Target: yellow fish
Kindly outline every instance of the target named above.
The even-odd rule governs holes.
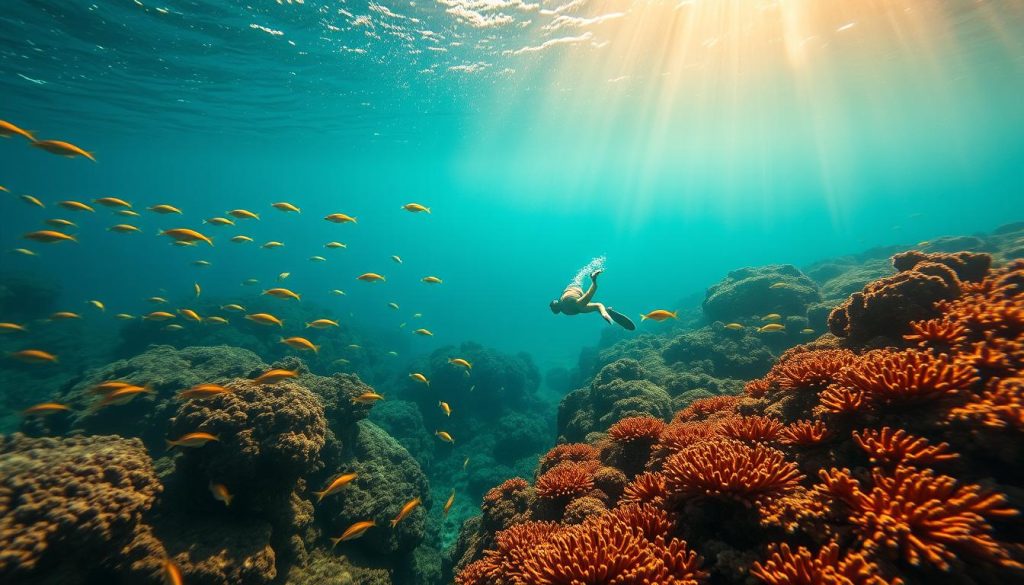
[[[196,241],[187,241],[179,240],[174,242],[173,240],[172,245],[179,247],[190,247],[198,245]]]
[[[229,304],[221,306],[221,310],[228,310],[240,312],[244,312],[246,309],[242,306],[238,304]]]
[[[422,282],[429,284],[441,284],[442,280],[439,278],[435,276],[427,276],[422,279]]]
[[[89,391],[90,393],[99,394],[107,394],[113,391],[134,385],[129,382],[118,380],[107,380],[99,383],[91,387]]]
[[[450,496],[445,503],[443,509],[443,518],[446,518],[455,500],[455,490],[453,489]]]
[[[194,291],[195,297],[199,297],[200,296],[202,291],[201,287],[198,283],[194,283]]]
[[[57,218],[45,220],[44,224],[45,223],[51,226],[60,228],[65,227],[78,227],[75,223],[65,219]]]
[[[277,277],[279,281],[283,281],[290,277],[290,272],[282,272]]]
[[[94,203],[107,207],[131,208],[133,206],[125,200],[114,197],[101,197],[93,200]]]
[[[142,231],[138,227],[128,224],[117,224],[110,227],[107,231],[112,231],[118,233],[133,233]]]
[[[776,282],[769,286],[769,289],[780,289],[789,287],[789,284],[785,282]]]
[[[182,211],[178,208],[171,205],[163,204],[158,204],[160,205],[155,205],[148,208],[147,209],[156,213],[163,214],[182,214]]]
[[[433,336],[434,334],[430,331],[426,329],[422,328],[414,331],[415,334],[423,336]]]
[[[342,213],[336,213],[325,216],[324,219],[333,223],[345,223],[349,222],[353,223],[357,223],[356,218]]]
[[[253,381],[260,384],[272,384],[287,379],[297,378],[299,374],[298,369],[294,370],[276,369],[272,369],[257,377]]]
[[[781,315],[777,313],[771,313],[762,317],[762,321],[777,321],[782,319]]]
[[[88,303],[90,304],[101,311],[105,311],[105,306],[101,301],[97,300],[89,300]]]
[[[142,394],[156,394],[153,390],[147,386],[128,385],[116,389],[106,394],[99,404],[100,407],[114,405],[122,405],[127,404]]]
[[[193,432],[184,435],[176,440],[165,440],[167,449],[169,450],[175,447],[183,447],[196,448],[201,447],[210,442],[219,442],[219,438],[215,435],[205,432]]]
[[[201,241],[213,247],[213,241],[208,237],[196,231],[185,228],[174,228],[176,229],[163,230],[158,234],[169,237],[177,241],[190,242],[196,242]]]
[[[403,264],[403,260],[397,255],[392,255],[391,258],[393,261],[399,264]]]
[[[468,370],[472,370],[472,366],[470,362],[462,358],[449,358],[447,363],[454,365],[462,367]]]
[[[22,200],[41,208],[45,208],[45,205],[37,198],[31,195],[26,194],[19,196]]]
[[[420,204],[416,203],[409,203],[402,206],[402,209],[413,213],[422,212],[429,214],[432,213],[430,209]]]
[[[325,244],[325,247],[329,249],[347,248],[347,245],[343,243],[335,241],[332,241]]]
[[[135,318],[133,315],[125,313],[119,313],[115,315],[116,318],[122,320],[132,320]]]
[[[43,350],[31,349],[27,349],[14,352],[8,355],[12,358],[27,363],[55,363],[59,361],[56,356]]]
[[[64,201],[60,201],[58,204],[60,206],[73,211],[85,211],[93,213],[95,212],[94,208],[84,203],[78,201],[72,200],[68,200]]]
[[[235,225],[235,222],[227,218],[219,217],[213,217],[202,221],[203,223],[216,226]]]
[[[424,384],[429,387],[430,383],[427,377],[423,373],[416,372],[409,375],[410,378],[417,382]]]
[[[439,437],[442,440],[449,443],[454,443],[454,439],[448,432],[444,431],[435,431],[435,435]]]
[[[392,529],[393,528],[404,519],[417,507],[421,504],[421,500],[418,496],[403,505],[398,514],[391,522]]]
[[[148,299],[146,299],[150,302],[157,304],[163,304],[169,302],[165,298],[157,296],[155,296]]]
[[[162,311],[155,311],[143,316],[143,320],[156,321],[164,321],[176,318],[174,315],[168,312]]]
[[[339,537],[330,539],[333,547],[342,542],[359,538],[365,534],[365,532],[376,525],[374,521],[361,521],[353,524]]]
[[[388,305],[391,308],[397,310],[399,310],[399,306],[397,303],[393,302],[389,302]]]
[[[281,242],[277,241],[269,241],[260,246],[265,249],[272,249],[282,247],[285,245]]]
[[[38,140],[30,143],[30,145],[50,153],[71,158],[79,157],[84,157],[96,163],[93,153],[84,150],[73,144],[64,141],[54,140]]]
[[[184,585],[183,577],[180,570],[176,564],[170,559],[164,559],[162,566],[163,581],[164,585]]]
[[[468,466],[470,460],[467,456],[464,460],[463,466],[463,470],[465,470]]]
[[[270,296],[282,299],[290,299],[301,300],[300,295],[286,288],[274,288],[263,291],[262,295]]]
[[[206,318],[206,322],[221,325],[225,325],[229,323],[227,319],[219,316],[211,316]]]
[[[199,384],[185,390],[180,391],[175,397],[179,399],[201,399],[232,392],[232,390],[223,386],[215,384],[208,383],[206,384]]]
[[[356,278],[361,281],[370,282],[385,281],[385,277],[379,274],[371,272],[369,272],[361,275]]]
[[[54,313],[50,315],[50,320],[60,320],[79,319],[83,318],[77,313],[66,311],[60,311]]]
[[[314,353],[318,353],[320,347],[315,345],[306,338],[295,336],[296,337],[282,338],[279,342],[301,351],[313,351]]]
[[[370,404],[385,398],[383,396],[375,392],[365,392],[351,399],[354,404]]]
[[[345,292],[339,289],[333,289],[330,293],[335,296],[345,296],[346,294]]]
[[[65,241],[72,241],[77,242],[77,239],[73,236],[60,232],[49,230],[41,230],[24,234],[23,238],[43,243],[51,243]]]
[[[361,346],[357,344],[350,344],[346,347],[353,350],[357,350],[361,349]]]
[[[25,332],[28,330],[24,326],[16,323],[6,322],[0,322],[0,333],[21,332]]]
[[[358,477],[357,473],[347,473],[339,476],[330,482],[326,488],[322,491],[312,493],[317,496],[317,502],[322,501],[324,497],[336,494],[346,485]]]
[[[16,248],[11,251],[15,253],[27,256],[37,256],[37,253],[31,250],[24,248]]]
[[[297,207],[290,203],[284,202],[278,202],[276,203],[272,203],[272,207],[285,212],[292,212],[299,213],[302,211]]]
[[[170,324],[163,327],[164,330],[169,331],[180,331],[184,329],[184,326],[180,324],[174,323],[175,324]]]
[[[251,286],[255,285],[259,283],[259,280],[254,278],[250,278],[245,280],[241,283],[244,286]]]
[[[306,323],[306,328],[319,328],[338,327],[339,325],[337,322],[329,319],[323,318],[324,319],[319,319]]]
[[[654,310],[646,314],[641,314],[641,322],[649,319],[657,322],[661,322],[671,318],[672,319],[677,319],[677,315],[678,311],[672,312],[662,309]]]
[[[724,328],[727,329],[736,331],[737,330],[741,330],[745,327],[741,324],[737,323],[733,322],[734,323],[729,323],[724,325]]]
[[[784,325],[777,323],[770,323],[759,328],[758,331],[763,333],[766,332],[775,332],[784,331],[785,329]]]
[[[197,313],[193,310],[185,308],[187,309],[179,309],[178,313],[182,315],[186,318],[193,321],[198,322],[202,322],[202,317]]]
[[[230,241],[236,243],[246,243],[255,241],[251,237],[243,235],[236,235],[231,238]]]
[[[230,507],[233,496],[224,484],[214,483],[211,481],[209,484],[209,488],[214,498],[219,501],[223,502],[226,506]]]
[[[60,412],[64,412],[72,410],[67,405],[57,403],[48,402],[34,405],[22,411],[22,416],[47,416]]]
[[[447,403],[443,401],[439,401],[438,404],[439,406],[446,415],[446,416],[450,417],[451,411],[450,405]]]
[[[115,212],[119,215],[131,217],[139,217],[140,215],[139,213],[131,209],[120,209]]]
[[[326,258],[322,256],[311,256],[308,260],[315,262],[325,262]]]
[[[812,334],[816,332],[811,328],[805,328],[801,330],[800,333],[805,334]]]
[[[241,219],[254,219],[259,220],[258,214],[252,212],[244,209],[235,209],[227,212],[229,216],[230,215],[236,218]]]
[[[283,322],[273,315],[265,313],[256,313],[254,314],[248,314],[244,317],[251,321],[264,325],[276,325],[283,328]]]
[[[14,124],[0,119],[0,136],[7,138],[17,135],[25,138],[30,141],[34,142],[36,139],[32,132],[23,129]]]

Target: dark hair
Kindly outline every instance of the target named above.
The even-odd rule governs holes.
[[[559,305],[560,304],[559,300],[553,300],[549,303],[549,307],[553,313],[557,314],[560,312]]]

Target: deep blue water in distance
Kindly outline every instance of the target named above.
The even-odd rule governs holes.
[[[285,285],[361,327],[401,337],[413,353],[470,340],[506,350],[529,352],[542,368],[571,364],[606,326],[597,316],[554,317],[547,308],[579,267],[600,254],[608,257],[597,298],[633,317],[656,308],[673,309],[735,268],[768,263],[798,264],[886,245],[987,230],[1024,217],[1024,116],[1018,102],[1024,83],[1021,3],[915,3],[917,29],[886,29],[887,13],[835,14],[810,10],[805,37],[793,47],[811,47],[830,34],[817,53],[779,52],[737,44],[723,61],[692,47],[647,14],[647,3],[610,3],[580,8],[579,18],[624,13],[605,23],[565,30],[540,28],[554,6],[480,13],[513,15],[529,26],[477,28],[453,16],[444,5],[329,3],[251,6],[234,2],[168,2],[168,15],[128,2],[98,2],[90,8],[18,0],[0,18],[0,118],[95,152],[98,163],[54,157],[13,138],[0,141],[0,183],[12,191],[0,197],[2,268],[47,275],[61,282],[68,311],[95,297],[110,307],[104,326],[119,327],[109,312],[142,313],[152,295],[186,299],[197,281],[207,296],[243,301],[275,282],[278,272],[292,272]],[[87,216],[53,208],[54,201],[104,196],[128,198],[140,210],[142,234],[118,235],[105,230],[121,220],[102,208]],[[78,245],[27,245],[20,236],[51,216],[78,221]],[[189,226],[215,237],[215,247],[172,248],[157,230]],[[199,223],[236,207],[254,210],[263,220],[218,228]],[[696,12],[691,18],[714,41],[729,24]],[[750,45],[778,46],[771,26],[754,24]],[[179,206],[185,216],[158,216],[141,210],[158,202]],[[337,211],[358,217],[357,225],[335,225],[321,218]],[[354,278],[365,271],[384,273],[388,282],[371,286]],[[300,205],[302,214],[284,214],[269,207],[276,200]],[[20,202],[18,194],[34,194],[49,204],[45,211]],[[430,216],[400,210],[411,201],[431,207]],[[5,253],[16,246],[39,250],[38,258]],[[441,276],[445,284],[433,288],[418,282],[425,275]],[[255,244],[232,244],[227,239],[239,233],[254,237]],[[436,332],[431,339],[411,338],[418,325]],[[259,249],[267,239],[286,243],[280,250]],[[329,240],[346,242],[346,250],[324,250]],[[260,278],[258,287],[241,287],[245,278]]]

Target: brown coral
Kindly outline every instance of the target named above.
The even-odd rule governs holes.
[[[623,418],[609,428],[608,433],[611,439],[618,442],[631,442],[635,441],[651,443],[657,440],[666,423],[660,419],[647,416]]]
[[[785,444],[799,446],[809,446],[818,444],[824,442],[832,436],[832,431],[820,420],[801,420],[786,426],[781,432],[781,442]]]
[[[703,442],[688,448],[668,458],[665,463],[663,472],[665,477],[667,493],[685,498],[706,496],[716,498],[733,499],[752,505],[761,499],[781,495],[796,487],[803,477],[795,464],[786,460],[781,452],[760,444],[751,446],[727,439]]]
[[[763,563],[755,561],[750,573],[769,585],[886,585],[900,583],[900,580],[889,581],[880,576],[878,566],[863,554],[854,552],[841,556],[838,543],[831,542],[814,554],[805,547],[798,547],[794,552],[787,543],[774,544],[769,547],[769,558]]]
[[[955,460],[960,455],[950,452],[948,443],[941,443],[931,446],[926,439],[910,435],[903,429],[894,430],[887,426],[879,430],[867,429],[859,433],[855,431],[853,435],[854,440],[869,456],[873,463],[889,467],[900,465],[925,466]]]
[[[848,470],[821,470],[819,474],[824,483],[816,489],[844,504],[847,508],[846,521],[853,526],[864,549],[870,551],[886,551],[914,566],[926,563],[943,570],[950,570],[950,564],[961,553],[1009,567],[1021,567],[1010,558],[1007,548],[993,538],[990,519],[1013,517],[1019,512],[1007,506],[1004,495],[987,492],[975,484],[960,484],[952,477],[935,474],[932,470],[897,467],[891,476],[877,469],[872,472],[874,487],[867,491],[863,490],[859,481],[853,478]]]
[[[989,254],[963,251],[954,253],[926,253],[915,250],[911,250],[893,256],[892,261],[893,267],[898,271],[903,272],[913,270],[923,263],[937,263],[948,267],[955,272],[959,280],[970,282],[980,282],[987,275],[991,265],[992,259]]]
[[[784,426],[779,420],[773,418],[760,416],[747,416],[743,417],[733,417],[722,422],[716,431],[723,436],[747,442],[769,442],[778,438]]]
[[[549,499],[582,495],[588,492],[594,488],[593,477],[593,468],[583,463],[571,462],[566,462],[553,467],[538,478],[535,486],[537,497]]]

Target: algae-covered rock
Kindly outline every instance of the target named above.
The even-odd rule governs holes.
[[[645,372],[636,360],[622,359],[605,366],[588,387],[574,391],[565,397],[559,406],[558,433],[560,440],[572,442],[580,441],[589,433],[606,430],[613,422],[626,417],[647,415],[665,419],[671,415],[671,398],[663,388],[645,379]]]
[[[780,313],[784,315],[805,314],[807,306],[821,299],[817,285],[796,267],[786,264],[744,268],[730,272],[725,279],[709,288],[703,304],[704,313],[709,320],[730,322],[768,313]]]

